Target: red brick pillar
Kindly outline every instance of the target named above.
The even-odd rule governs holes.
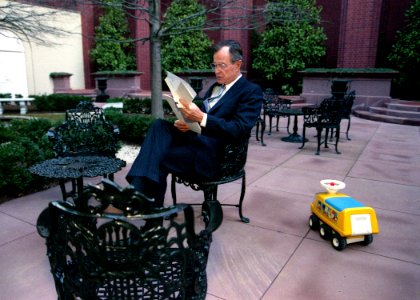
[[[220,40],[224,40],[231,39],[238,41],[241,45],[243,52],[244,59],[242,66],[242,70],[247,70],[251,55],[250,42],[251,42],[250,35],[250,30],[222,30],[220,36]],[[224,16],[227,20],[231,20],[230,15],[235,22],[238,22],[236,28],[244,28],[248,27],[246,17],[242,20],[235,20],[235,17],[244,16],[245,13],[250,12],[253,6],[253,0],[237,0],[234,6],[240,8],[236,9],[224,10]],[[249,9],[243,9],[247,7]]]
[[[89,55],[90,51],[94,44],[94,40],[93,38],[95,34],[94,30],[95,24],[94,25],[95,17],[95,9],[94,5],[81,3],[77,6],[81,14],[82,37],[83,57],[84,71],[84,75],[85,87],[90,89],[95,87],[95,82],[91,74],[92,72],[92,62]]]
[[[337,68],[370,68],[375,67],[377,50],[382,0],[343,0],[342,4],[338,55]]]
[[[151,91],[151,86],[150,82],[151,78],[150,69],[150,42],[142,43],[144,42],[136,42],[136,49],[137,71],[138,71],[143,73],[141,81],[141,90],[146,90]],[[136,25],[136,30],[135,37],[140,38],[148,37],[150,32],[149,28],[149,24],[144,19],[148,20],[148,16],[141,16],[139,10],[135,13],[137,14]]]

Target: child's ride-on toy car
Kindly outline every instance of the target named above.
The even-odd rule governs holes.
[[[377,234],[379,231],[376,215],[374,209],[366,206],[347,195],[337,192],[345,187],[345,183],[337,180],[322,180],[321,184],[328,192],[317,193],[314,200],[311,205],[311,210],[312,214],[309,219],[309,227],[314,230],[319,230],[320,236],[324,239],[331,239],[331,243],[334,249],[339,250],[343,250],[350,243],[360,242],[364,245],[370,244],[373,240],[372,234]]]

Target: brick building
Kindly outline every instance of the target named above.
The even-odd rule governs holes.
[[[327,55],[321,67],[334,68],[362,68],[383,67],[386,56],[395,40],[396,31],[402,28],[404,24],[404,13],[410,5],[411,0],[316,0],[317,4],[323,7],[321,14],[322,25],[328,38],[327,43]],[[93,45],[94,28],[100,14],[100,8],[77,1],[64,1],[44,0],[42,5],[47,5],[78,10],[81,14],[82,22],[85,88],[94,88],[95,82],[91,74],[95,71],[92,63],[89,58],[89,51]],[[138,43],[136,47],[137,69],[143,73],[141,83],[141,90],[150,90],[150,61],[149,44]],[[251,35],[249,31],[224,30],[215,32],[209,32],[209,37],[215,41],[230,38],[236,39],[242,44],[245,54],[245,60],[249,60],[250,54]],[[149,28],[147,22],[137,19],[130,24],[134,36],[147,36]],[[242,6],[251,7],[263,4],[265,0],[238,0]],[[171,1],[163,0],[162,7],[166,6]],[[32,0],[25,0],[24,2],[35,3],[40,1]],[[249,70],[250,66],[245,64],[245,69]]]

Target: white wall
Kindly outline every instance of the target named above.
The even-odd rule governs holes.
[[[28,93],[27,78],[26,65],[24,52],[24,48],[20,40],[12,33],[0,29],[0,93],[9,93],[13,95],[18,94],[27,97]]]
[[[22,41],[26,63],[26,78],[28,94],[48,94],[53,93],[53,84],[49,74],[53,72],[65,72],[73,74],[70,79],[70,85],[72,89],[84,89],[84,83],[83,55],[81,29],[81,18],[80,13],[65,11],[61,11],[61,15],[52,16],[48,22],[56,27],[61,28],[72,33],[63,37],[49,36],[45,39],[55,45],[49,46],[39,45],[33,42]],[[30,10],[45,12],[53,9],[30,5]],[[0,4],[5,3],[5,0],[0,0]],[[0,51],[0,56],[5,54]],[[3,64],[0,68],[3,69]]]

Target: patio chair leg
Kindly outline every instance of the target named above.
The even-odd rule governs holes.
[[[338,145],[340,133],[340,128],[337,128],[336,141],[335,146],[335,150],[337,154],[341,154],[342,153],[338,151]]]
[[[314,154],[319,155],[320,153],[321,137],[322,133],[322,128],[317,128],[317,152]]]
[[[272,131],[272,118],[274,117],[270,116],[269,117],[269,131],[268,135],[271,135]]]
[[[298,148],[301,149],[304,147],[306,138],[305,139],[306,132],[306,128],[304,125],[302,132],[302,145]]]
[[[348,124],[347,128],[346,135],[347,140],[352,140],[348,137],[350,136],[348,135],[351,124],[350,117],[348,120]]]
[[[245,195],[246,183],[246,181],[245,174],[242,179],[242,183],[241,190],[240,200],[238,205],[240,218],[242,222],[247,223],[251,222],[249,221],[251,220],[247,217],[243,216],[242,209],[243,200]]]
[[[325,138],[324,142],[324,146],[325,148],[329,148],[328,145],[328,139],[329,131],[330,129],[328,128],[326,128]],[[332,132],[333,134],[333,129],[332,130],[331,128]]]
[[[266,146],[265,142],[264,144],[263,138],[265,130],[266,125],[265,122],[265,118],[261,123],[261,134],[260,138],[261,140],[261,144],[262,146]]]

